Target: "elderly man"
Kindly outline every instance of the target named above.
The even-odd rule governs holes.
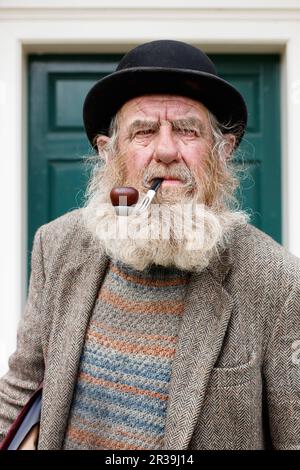
[[[177,41],[154,41],[137,47],[124,56],[116,72],[99,81],[88,94],[84,107],[84,123],[89,140],[98,151],[98,156],[90,159],[94,165],[85,205],[41,227],[35,234],[29,294],[25,313],[19,325],[17,350],[9,360],[10,371],[0,380],[0,426],[3,436],[32,392],[44,381],[38,449],[300,449],[300,384],[298,351],[300,335],[300,261],[270,238],[250,224],[246,213],[240,210],[233,194],[239,182],[231,158],[244,133],[247,115],[243,98],[231,85],[217,76],[213,64],[201,50]],[[157,178],[162,182],[151,205],[143,212],[128,211],[128,215],[118,215],[110,200],[110,191],[117,186],[138,189],[140,201]]]

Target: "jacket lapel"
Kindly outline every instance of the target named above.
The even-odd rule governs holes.
[[[176,354],[173,365],[172,378],[171,378],[165,435],[164,449],[187,449],[205,397],[205,393],[211,371],[219,355],[233,306],[232,298],[222,286],[222,282],[229,268],[231,261],[230,252],[228,248],[220,260],[216,256],[209,268],[198,274],[192,274],[185,302],[185,309],[179,334]]]
[[[41,419],[41,429],[39,441],[39,449],[61,449],[62,445],[74,388],[77,378],[77,373],[81,354],[85,339],[85,333],[97,296],[98,291],[108,263],[108,258],[104,255],[100,256],[98,251],[91,245],[87,244],[83,256],[79,259],[74,259],[65,265],[57,280],[57,287],[54,299],[49,307],[54,309],[53,320],[48,354],[51,359],[45,372],[43,400]]]

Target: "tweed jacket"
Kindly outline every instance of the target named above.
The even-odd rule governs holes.
[[[215,256],[208,267],[200,273],[192,273],[185,300],[184,310],[171,377],[165,432],[164,449],[300,449],[300,261],[268,236],[249,223],[234,230],[227,248],[219,256]],[[9,371],[0,380],[0,431],[3,438],[13,419],[44,377],[44,386],[38,449],[61,450],[87,326],[109,259],[100,253],[96,243],[83,224],[82,209],[76,209],[39,228],[35,234],[31,262],[31,273],[29,291],[26,307],[19,324],[16,350],[9,358]]]

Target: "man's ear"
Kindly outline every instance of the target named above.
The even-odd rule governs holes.
[[[233,134],[227,133],[229,134],[224,134],[224,138],[225,138],[227,142],[225,146],[224,145],[225,157],[227,160],[231,158],[235,147],[236,141],[236,136]]]
[[[98,151],[98,154],[101,155],[101,153],[104,147],[108,142],[111,139],[108,136],[104,135],[99,135],[97,138],[96,142]]]

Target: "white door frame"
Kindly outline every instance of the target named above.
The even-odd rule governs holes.
[[[192,0],[150,0],[43,0],[0,0],[0,113],[1,171],[0,199],[2,219],[2,229],[0,233],[1,266],[0,273],[1,296],[0,335],[0,375],[6,370],[8,357],[15,348],[17,326],[26,301],[27,217],[26,209],[27,191],[27,82],[26,55],[31,52],[80,53],[125,52],[133,46],[146,41],[165,38],[182,40],[200,46],[208,52],[229,52],[256,53],[277,52],[281,54],[281,111],[282,173],[283,245],[300,258],[300,219],[299,215],[300,193],[299,177],[300,173],[299,128],[300,118],[300,0],[212,0],[208,1]]]

